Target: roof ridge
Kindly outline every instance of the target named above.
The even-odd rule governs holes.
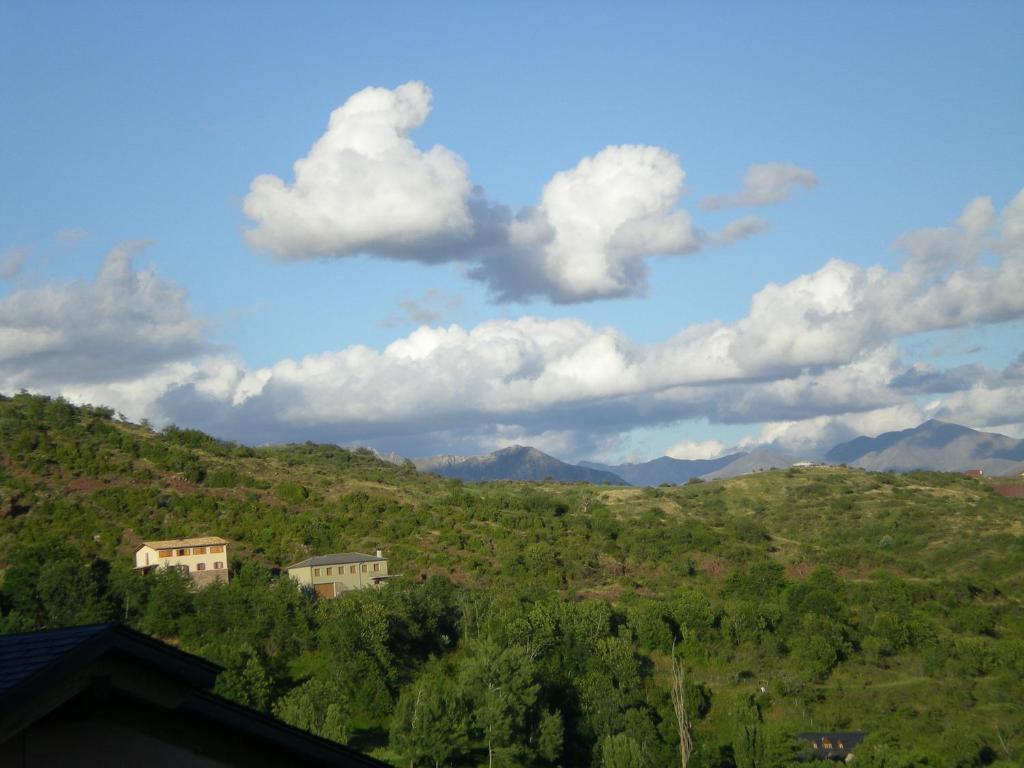
[[[67,633],[76,631],[93,630],[97,630],[97,635],[100,629],[108,629],[121,626],[118,622],[96,622],[90,624],[70,626],[66,627],[53,627],[45,629],[28,631],[13,633],[5,633],[0,635],[0,639],[5,640],[12,640],[24,636],[37,636],[45,634],[58,633]]]

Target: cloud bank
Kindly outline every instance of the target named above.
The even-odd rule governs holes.
[[[154,269],[136,270],[132,258],[146,243],[124,243],[108,253],[95,280],[43,286],[16,291],[0,299],[0,385],[5,392],[23,387],[50,390],[89,384],[135,380],[157,372],[168,364],[187,361],[214,349],[207,340],[204,324],[190,313],[184,289],[159,278]]]
[[[366,88],[333,112],[326,131],[295,165],[291,184],[271,174],[254,178],[242,209],[254,225],[244,233],[249,244],[282,260],[341,258],[358,254],[428,263],[466,262],[469,276],[485,283],[496,301],[523,301],[539,296],[562,304],[644,294],[647,287],[648,257],[692,253],[704,244],[725,245],[763,230],[764,222],[749,218],[730,224],[720,233],[704,236],[693,228],[689,213],[679,207],[686,175],[675,155],[657,146],[613,145],[554,175],[542,188],[537,204],[516,210],[488,199],[481,187],[471,183],[465,161],[442,145],[421,150],[409,136],[431,112],[432,94],[423,83],[409,82],[394,89]]]
[[[834,260],[785,284],[768,284],[752,297],[748,315],[733,324],[711,323],[688,326],[658,344],[638,344],[612,327],[596,327],[572,318],[493,319],[472,327],[424,325],[380,350],[358,345],[253,369],[206,342],[203,324],[189,312],[184,290],[132,265],[132,247],[114,249],[95,280],[16,291],[0,301],[0,390],[24,387],[112,405],[131,415],[198,426],[219,435],[251,442],[313,439],[415,453],[472,452],[507,440],[525,442],[533,436],[576,456],[607,446],[625,430],[699,418],[729,424],[767,423],[756,441],[804,451],[855,435],[911,426],[930,416],[981,426],[1024,425],[1024,367],[1019,359],[1004,370],[956,367],[942,371],[903,362],[898,340],[918,333],[1024,319],[1024,190],[998,215],[988,197],[971,201],[955,225],[901,235],[902,265],[895,271]],[[658,204],[637,208],[680,236],[684,228]],[[677,455],[702,455],[718,445],[675,445]],[[588,164],[577,178],[588,179],[607,170]],[[664,158],[645,154],[654,167]]]

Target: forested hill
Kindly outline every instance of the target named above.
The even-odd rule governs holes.
[[[399,765],[592,766],[659,768],[680,765],[668,672],[673,648],[687,671],[686,702],[694,721],[694,767],[791,765],[800,748],[796,732],[867,730],[855,762],[861,766],[1018,765],[1024,752],[1024,502],[997,495],[986,481],[941,473],[879,474],[840,468],[789,469],[663,489],[502,482],[469,485],[379,461],[372,453],[311,444],[256,449],[224,443],[195,431],[172,428],[159,433],[115,419],[111,411],[26,395],[0,399],[0,632],[118,619],[221,664],[218,692]],[[310,554],[379,548],[402,577],[382,588],[318,603],[279,574],[280,567]],[[178,573],[144,576],[133,573],[131,553],[140,540],[216,534],[232,541],[232,582],[193,592]]]

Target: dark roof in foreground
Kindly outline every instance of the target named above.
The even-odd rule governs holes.
[[[199,657],[186,653],[120,625],[106,623],[0,636],[0,709],[4,706],[9,698],[17,698],[20,687],[61,672],[64,666],[88,663],[111,651],[126,652],[142,658],[190,685],[205,687],[212,686],[220,667]]]
[[[315,567],[335,565],[355,564],[366,562],[384,562],[386,558],[354,552],[348,552],[314,556],[288,566],[287,569],[299,567]]]
[[[350,766],[354,768],[386,768],[386,764],[357,751],[290,726],[271,717],[209,692],[221,667],[118,624],[97,624],[86,626],[0,636],[0,743],[8,743],[15,735],[54,717],[53,713],[66,710],[72,700],[84,701],[86,708],[119,696],[133,712],[139,713],[127,726],[146,728],[145,712],[156,712],[155,721],[190,729],[184,732],[209,738],[231,759],[231,750],[241,745],[257,755],[257,763],[285,758],[287,764],[317,766]],[[99,691],[99,699],[89,697],[92,690]]]
[[[34,674],[44,669],[81,643],[94,636],[104,625],[79,627],[50,632],[9,635],[0,637],[0,696],[10,689]]]

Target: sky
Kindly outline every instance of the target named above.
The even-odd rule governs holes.
[[[28,390],[113,407],[131,419],[191,427],[250,444],[313,440],[418,455],[481,453],[513,444],[531,444],[565,459],[711,458],[733,447],[767,446],[812,455],[854,436],[908,428],[932,417],[1024,438],[1024,8],[1019,2],[541,3],[6,2],[0,9],[0,394]]]

